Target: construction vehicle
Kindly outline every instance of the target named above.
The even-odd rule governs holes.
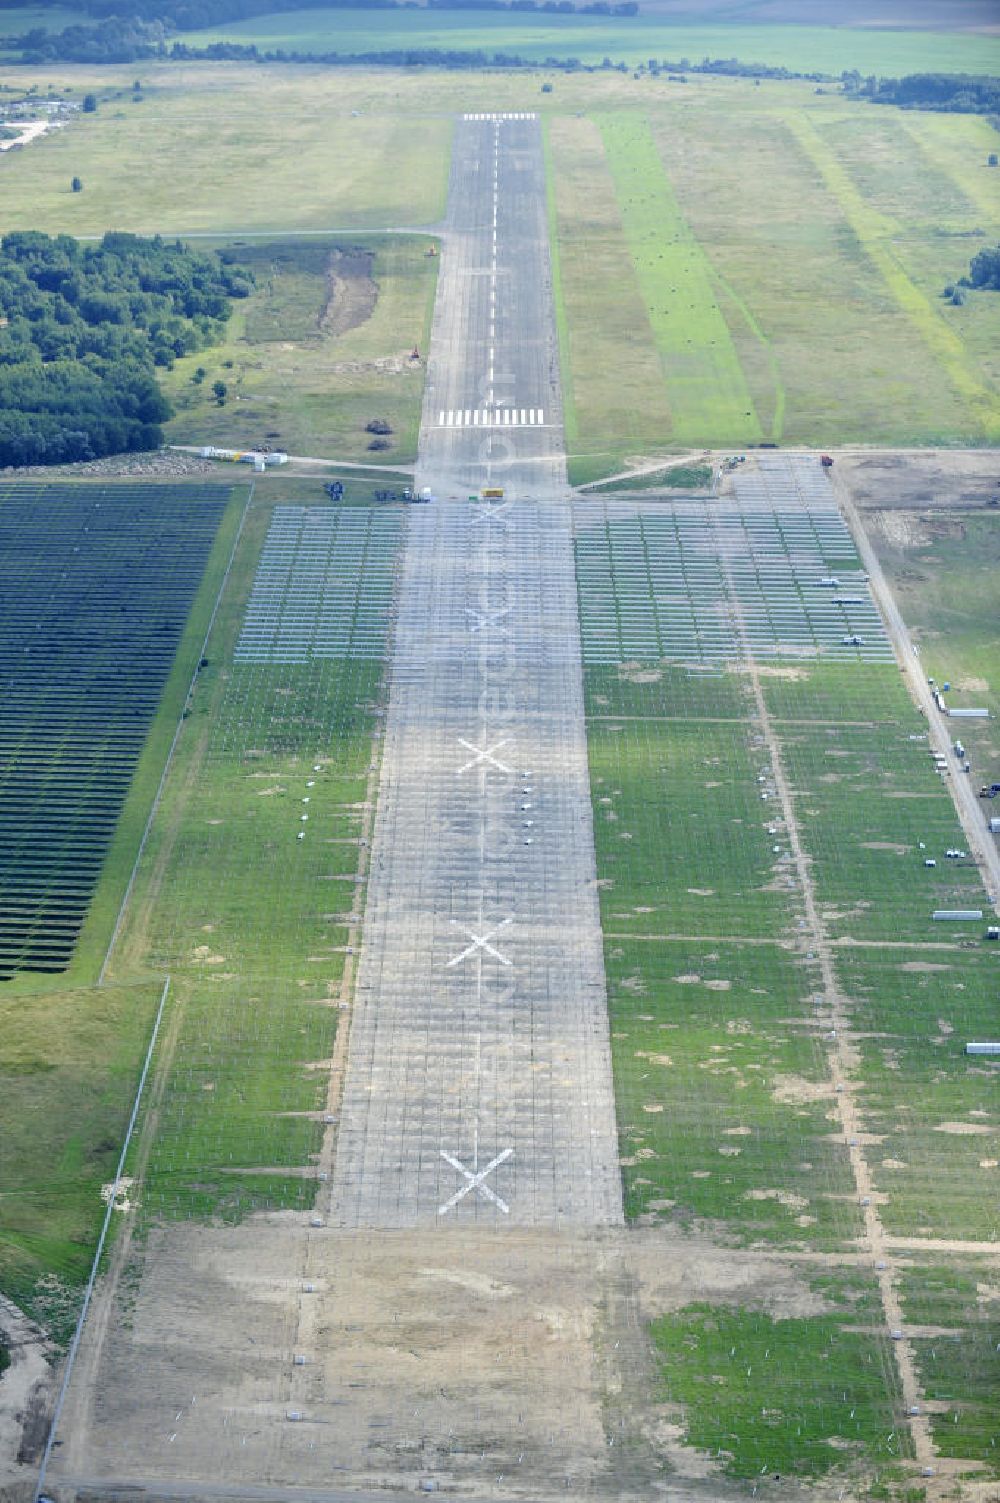
[[[828,468],[832,467],[834,462],[832,456],[825,454],[820,455],[820,462],[823,468]]]
[[[426,253],[429,258],[436,258],[438,254],[436,245],[432,244]]]
[[[415,346],[414,347],[409,357],[412,362],[419,362],[421,358],[419,347]]]

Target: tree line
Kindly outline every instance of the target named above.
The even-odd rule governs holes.
[[[0,466],[70,462],[159,446],[171,410],[156,380],[156,367],[169,368],[178,357],[218,341],[233,299],[249,295],[253,275],[216,254],[192,251],[180,243],[109,232],[98,245],[85,247],[68,235],[50,237],[39,232],[17,232],[0,239]]]
[[[911,74],[900,78],[881,78],[871,75],[864,77],[857,71],[841,75],[846,93],[881,104],[891,104],[902,108],[957,113],[1000,114],[1000,77],[981,75],[930,73]]]

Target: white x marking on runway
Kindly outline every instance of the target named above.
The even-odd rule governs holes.
[[[474,930],[453,920],[451,922],[464,931],[472,942],[460,953],[447,962],[446,968],[450,968],[459,964],[480,950],[491,955],[506,967],[512,963],[496,948],[490,942],[498,933],[513,921],[513,916],[509,916],[482,935],[477,934]]]
[[[476,514],[473,518],[474,522],[491,521],[509,508],[512,504],[509,500],[499,504],[486,506],[480,506],[475,508]]]
[[[510,774],[513,770],[493,755],[498,750],[507,744],[510,738],[506,738],[485,749],[467,741],[463,738],[458,738],[459,744],[469,751],[475,753],[474,757],[458,769],[457,775],[461,776],[466,771],[481,764],[490,764],[503,773]]]
[[[470,633],[474,634],[489,626],[497,624],[502,618],[510,613],[510,606],[496,611],[481,612],[472,608],[466,608],[466,615],[476,618],[475,623],[469,627]],[[501,631],[508,632],[508,627],[500,627]]]
[[[473,1170],[468,1169],[457,1157],[442,1149],[440,1151],[441,1157],[466,1178],[466,1183],[459,1188],[451,1198],[439,1207],[438,1215],[446,1214],[468,1194],[473,1191],[494,1203],[503,1214],[509,1214],[509,1205],[485,1183],[487,1177],[498,1167],[513,1155],[513,1148],[507,1148],[497,1155],[481,1170],[477,1169],[475,1159]]]

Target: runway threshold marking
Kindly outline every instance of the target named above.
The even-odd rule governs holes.
[[[441,428],[492,427],[514,428],[551,426],[545,423],[545,411],[540,408],[506,408],[490,409],[443,409],[439,410],[437,426]]]

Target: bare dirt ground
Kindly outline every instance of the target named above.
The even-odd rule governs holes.
[[[712,1460],[678,1443],[677,1414],[659,1400],[645,1326],[649,1319],[703,1298],[798,1317],[822,1308],[795,1260],[718,1248],[708,1237],[665,1230],[567,1232],[533,1229],[360,1232],[310,1228],[307,1217],[280,1214],[233,1229],[175,1227],[155,1233],[136,1268],[135,1294],[117,1301],[98,1352],[88,1354],[96,1379],[67,1411],[62,1428],[67,1440],[48,1482],[55,1498],[109,1495],[101,1486],[77,1490],[71,1479],[132,1478],[151,1496],[178,1479],[223,1481],[234,1498],[245,1488],[418,1491],[424,1482],[466,1498],[724,1499],[735,1494]]]
[[[834,478],[847,485],[856,508],[861,512],[902,510],[917,511],[932,507],[936,510],[980,510],[988,507],[992,498],[1000,496],[1000,450],[957,450],[896,451],[887,453],[841,452],[836,456]]]
[[[50,480],[67,479],[138,478],[181,479],[189,477],[200,477],[213,471],[218,472],[219,466],[194,454],[173,448],[112,456],[103,459],[64,465],[0,468],[0,479],[18,480],[32,478]]]
[[[327,334],[339,336],[367,321],[371,316],[377,300],[378,288],[371,274],[375,256],[370,252],[332,251],[327,268],[327,297],[319,321],[321,329]]]
[[[47,1360],[53,1349],[42,1331],[8,1300],[0,1294],[0,1337],[10,1353],[11,1363],[0,1379],[0,1503],[12,1503],[30,1495],[36,1468],[45,1440],[53,1393],[53,1374]]]

